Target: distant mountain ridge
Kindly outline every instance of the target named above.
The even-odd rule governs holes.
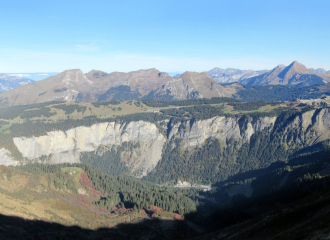
[[[330,76],[323,74],[317,74],[309,69],[308,69],[302,64],[296,61],[287,66],[281,65],[276,67],[270,71],[255,77],[245,79],[241,81],[242,84],[247,85],[253,86],[260,85],[264,86],[267,85],[283,85],[302,86],[306,86],[329,83],[330,79]]]
[[[2,73],[1,75],[0,73],[0,92],[6,91],[17,87],[23,85],[28,84],[33,82],[33,80],[23,77],[7,75],[7,74]]]
[[[186,72],[179,77],[173,78],[166,73],[153,68],[153,69],[135,71],[126,73],[119,72],[115,72],[108,74],[104,72],[93,70],[86,74],[89,79],[94,82],[96,88],[101,89],[105,87],[109,89],[98,96],[97,100],[102,101],[113,99],[118,100],[127,100],[143,98],[183,100],[184,99],[208,97],[209,98],[215,96],[221,97],[226,96],[230,96],[220,84],[216,83],[207,73]]]
[[[328,71],[327,72],[324,68],[320,68],[314,69],[315,68],[310,68],[308,69],[317,74],[330,74],[330,70]]]
[[[179,77],[173,78],[166,73],[153,69],[142,70],[125,73],[121,72],[114,72],[109,74],[98,70],[93,70],[85,74],[80,69],[71,69],[46,79],[22,86],[16,88],[0,94],[0,106],[5,107],[37,103],[51,101],[75,101],[88,102],[105,101],[113,99],[118,100],[123,100],[142,99],[146,98],[168,100],[181,100],[194,98],[229,97],[233,96],[231,86],[227,87],[221,86],[206,73],[186,72]]]
[[[4,73],[10,76],[14,76],[27,78],[33,80],[33,81],[37,81],[45,79],[45,78],[59,74],[61,72],[33,72],[27,73],[18,72],[14,73]]]
[[[72,69],[36,82],[15,76],[1,75],[4,79],[5,83],[0,82],[2,89],[8,91],[0,93],[0,107],[6,107],[38,103],[52,101],[67,101],[90,102],[117,100],[125,101],[126,100],[152,99],[163,100],[178,100],[219,97],[236,97],[240,98],[240,94],[243,90],[250,91],[252,89],[247,89],[242,85],[251,86],[260,86],[275,85],[304,87],[306,86],[330,84],[330,74],[323,69],[311,70],[306,68],[304,65],[295,61],[288,66],[280,65],[269,71],[265,70],[259,71],[247,70],[214,68],[208,72],[186,72],[179,76],[171,77],[168,73],[160,71],[154,68],[129,72],[116,72],[108,73],[98,70],[93,70],[85,74],[79,69]],[[219,84],[219,82],[224,83],[224,85]]]
[[[243,70],[231,68],[224,69],[220,68],[215,68],[207,72],[213,79],[220,83],[231,83],[236,82],[240,83],[244,85],[256,86],[261,85],[261,86],[270,85],[286,85],[303,86],[307,86],[319,84],[324,84],[330,82],[330,72],[322,68],[314,69],[312,68],[308,69],[302,64],[295,61],[287,66],[281,64],[271,70],[262,70],[258,71],[250,70]]]
[[[231,68],[224,69],[220,68],[213,68],[213,69],[207,72],[213,79],[220,83],[225,83],[240,82],[245,79],[260,75],[265,73],[269,71],[267,70],[262,70],[258,71],[250,70],[243,70]]]

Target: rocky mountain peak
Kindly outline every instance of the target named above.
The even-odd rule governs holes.
[[[86,77],[91,80],[91,79],[96,80],[96,79],[100,79],[108,75],[109,75],[109,74],[100,70],[93,70],[95,69],[92,70],[84,75],[86,76]]]
[[[279,78],[283,79],[284,82],[288,82],[295,74],[314,74],[313,72],[309,70],[302,64],[296,61],[294,61],[283,70],[278,76]]]
[[[293,61],[290,65],[286,66],[282,65],[279,65],[270,71],[263,74],[259,76],[246,79],[242,81],[243,84],[250,85],[287,85],[306,86],[318,84],[323,84],[328,81],[326,76],[321,76],[316,74],[312,71],[308,69],[302,64],[297,61]]]
[[[152,69],[143,69],[136,71],[132,72],[133,74],[144,75],[157,75],[161,72],[155,68],[150,68]]]
[[[62,82],[67,84],[68,85],[72,84],[73,83],[87,83],[92,84],[92,81],[87,78],[83,72],[79,69],[69,69],[71,70],[67,70],[59,74],[57,79],[61,79]]]
[[[185,72],[180,76],[183,78],[185,78],[195,76],[200,76],[202,73],[187,71]]]
[[[211,78],[207,72],[201,72],[200,74],[201,76]]]
[[[275,68],[285,68],[286,66],[284,64],[280,64]]]
[[[305,74],[309,74],[313,73],[309,70],[302,64],[296,61],[293,62],[287,67],[290,68],[294,69],[297,73]]]

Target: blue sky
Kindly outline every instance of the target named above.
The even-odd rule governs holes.
[[[230,67],[244,69],[270,69],[279,64],[287,65],[295,60],[314,68],[320,67],[330,70],[330,19],[329,15],[330,1],[290,1],[222,0],[187,1],[183,0],[151,1],[122,1],[28,0],[5,0],[1,2],[0,27],[1,32],[0,43],[0,72],[60,72],[67,69],[80,68],[85,72],[96,69],[108,72],[119,71],[130,71],[155,67],[160,70],[169,72],[204,71],[217,67],[225,68]]]

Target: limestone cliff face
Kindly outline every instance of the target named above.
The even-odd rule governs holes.
[[[270,132],[273,130],[277,117],[264,117],[258,118],[244,117],[244,116],[239,119],[236,118],[219,116],[205,120],[195,121],[188,121],[181,123],[174,124],[171,126],[171,130],[168,136],[170,138],[183,138],[185,147],[195,147],[204,143],[210,137],[219,139],[221,142],[225,143],[232,138],[243,144],[250,141],[251,136],[255,133],[263,130],[268,127]],[[298,145],[302,147],[308,147],[325,140],[330,139],[330,109],[319,109],[315,110],[312,110],[299,115],[292,119],[279,124],[278,126],[280,130],[282,139],[288,146],[293,145]]]
[[[303,146],[310,146],[317,143],[325,140],[330,139],[330,109],[328,108],[326,109],[320,109],[309,111],[300,115],[296,117],[291,121],[285,127],[283,138],[288,144],[292,143],[299,144]]]
[[[113,146],[119,146],[125,142],[134,144],[139,143],[137,148],[125,150],[121,155],[120,161],[125,162],[131,173],[138,173],[136,176],[142,177],[155,168],[162,156],[162,150],[166,140],[179,139],[183,139],[183,147],[200,147],[209,138],[214,138],[219,139],[223,146],[227,145],[229,140],[233,139],[238,143],[238,147],[250,142],[251,138],[255,133],[267,130],[271,134],[275,131],[282,139],[283,144],[298,150],[304,147],[308,147],[325,140],[330,139],[330,109],[318,109],[299,114],[284,121],[280,120],[276,117],[231,117],[219,116],[204,120],[189,120],[178,123],[171,123],[169,120],[165,121],[167,126],[163,130],[167,131],[167,139],[160,132],[156,125],[152,123],[143,121],[137,121],[126,124],[121,124],[113,122],[107,123],[100,123],[87,127],[82,126],[65,131],[52,131],[43,136],[26,138],[24,136],[13,139],[14,143],[24,158],[35,160],[46,155],[51,163],[80,162],[80,156],[82,152],[90,152],[95,151],[101,146],[106,146],[108,150]],[[15,165],[19,163],[13,158],[8,150],[2,148],[0,151],[1,164],[8,165]]]
[[[161,157],[161,150],[166,140],[154,124],[142,121],[132,122],[126,125],[118,124],[113,122],[109,123],[101,123],[93,125],[90,127],[78,127],[65,132],[61,131],[56,131],[48,132],[45,136],[26,138],[25,137],[13,138],[14,142],[18,149],[25,158],[32,159],[36,159],[42,156],[51,156],[50,163],[59,163],[68,162],[70,163],[79,162],[79,157],[81,152],[94,151],[101,145],[107,146],[112,145],[119,145],[125,142],[140,142],[140,146],[144,150],[144,154],[140,155],[135,161],[135,165],[131,170],[141,169],[142,175],[146,175],[148,171],[152,170],[157,164]]]
[[[252,124],[252,119],[248,119],[244,120],[221,116],[222,117],[216,117],[205,120],[195,121],[189,121],[182,123],[178,123],[173,125],[169,138],[182,138],[186,147],[195,147],[200,145],[204,143],[206,139],[210,138],[210,137],[219,139],[222,142],[226,143],[227,140],[233,138],[243,143],[248,142],[253,134],[257,131],[262,131],[265,127],[269,127],[275,124],[276,117],[267,117],[256,119]]]

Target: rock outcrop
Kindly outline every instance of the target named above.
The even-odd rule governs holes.
[[[305,147],[307,147],[326,140],[330,139],[330,109],[319,109],[306,112],[296,117],[291,121],[287,124],[286,124],[283,136],[283,140],[289,144],[299,144]]]
[[[257,131],[262,131],[265,127],[269,127],[275,124],[276,117],[266,117],[257,119],[253,124],[251,123],[252,119],[249,119],[245,122],[241,122],[237,119],[230,117],[219,116],[205,120],[193,121],[187,121],[183,123],[178,123],[171,126],[172,129],[169,135],[169,139],[173,138],[183,138],[185,147],[197,147],[205,142],[206,139],[211,138],[216,138],[225,143],[230,139],[233,138],[243,143],[248,142],[253,134]]]
[[[45,156],[50,157],[50,163],[60,163],[67,162],[71,163],[80,162],[80,153],[85,152],[96,151],[99,146],[104,145],[102,146],[120,145],[124,142],[139,142],[141,150],[142,148],[144,153],[137,157],[134,167],[132,167],[132,171],[141,169],[143,175],[145,175],[156,166],[158,162],[161,158],[162,148],[166,140],[154,124],[142,121],[132,122],[126,125],[114,123],[116,122],[94,124],[90,127],[83,126],[72,129],[65,132],[61,131],[56,131],[48,132],[45,136],[27,138],[23,137],[15,138],[13,140],[18,149],[24,157],[32,160]]]
[[[0,151],[0,157],[1,161],[0,164],[6,166],[17,166],[19,163],[20,162],[16,160],[12,157],[11,152],[4,148],[1,148]]]

